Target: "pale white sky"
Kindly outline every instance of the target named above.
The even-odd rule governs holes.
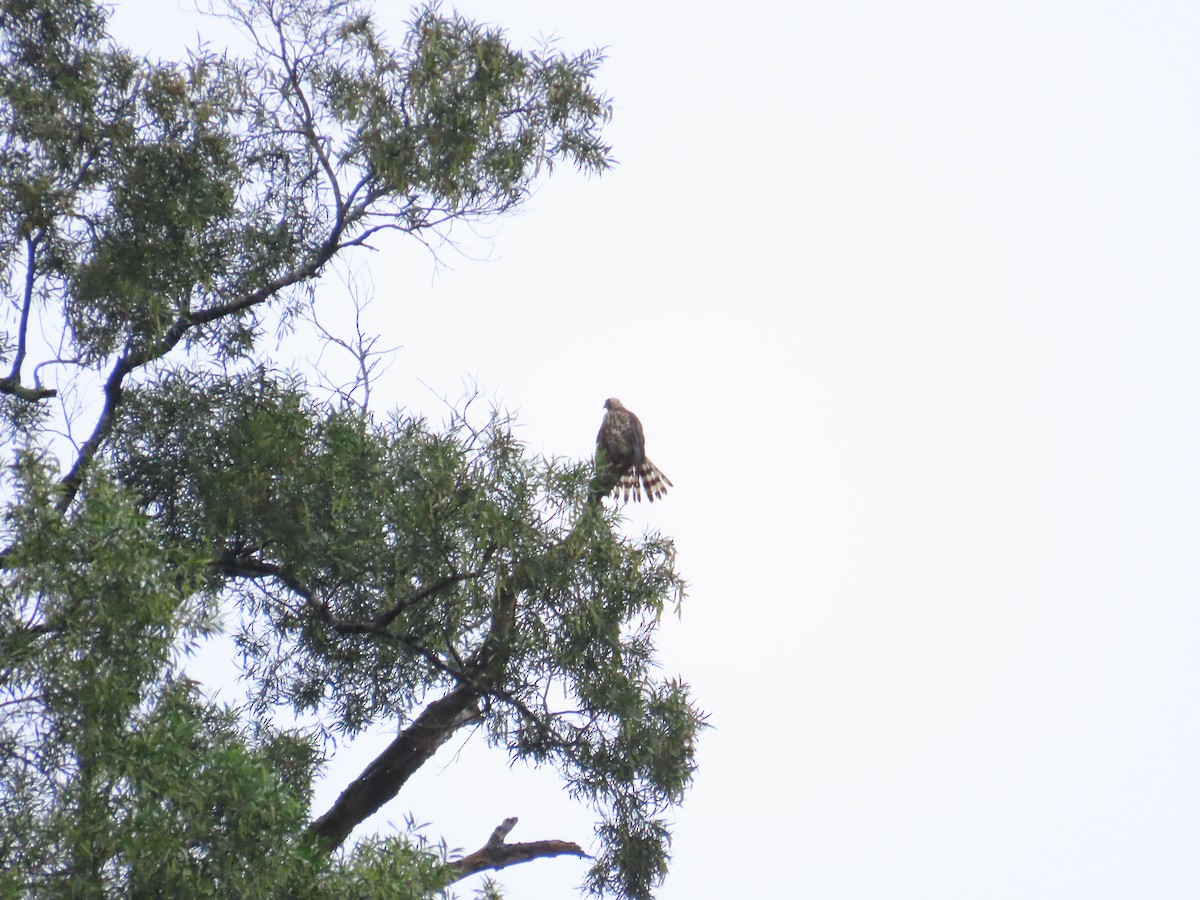
[[[569,49],[608,45],[601,81],[617,103],[610,135],[621,166],[598,181],[559,172],[518,216],[489,228],[485,263],[451,255],[437,274],[426,250],[394,244],[364,260],[374,284],[376,324],[399,350],[375,398],[440,416],[436,393],[457,396],[466,377],[519,414],[531,451],[588,456],[607,396],[618,395],[645,421],[650,455],[677,485],[665,503],[631,511],[629,526],[673,534],[691,590],[682,618],[664,630],[663,668],[690,681],[716,726],[703,737],[696,787],[676,816],[674,862],[661,899],[794,896],[825,900],[1189,899],[1200,896],[1200,497],[1197,386],[1200,382],[1200,5],[1188,2],[814,2],[747,4],[562,3],[549,0],[463,0],[460,12],[504,25],[520,44],[555,33]],[[591,839],[591,816],[571,805],[550,772],[525,775],[474,741],[453,743],[370,826],[385,829],[410,811],[453,845],[474,850],[506,815],[522,817],[511,839]],[[114,30],[136,50],[171,57],[206,24],[169,1],[118,2]],[[514,899],[561,899],[584,878],[585,863],[561,858],[500,873]],[[391,736],[386,731],[338,751],[320,809]],[[398,38],[408,7],[381,3],[381,18]]]

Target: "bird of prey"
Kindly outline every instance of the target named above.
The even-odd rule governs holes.
[[[598,498],[611,493],[628,501],[631,495],[635,501],[640,501],[643,489],[649,502],[664,496],[672,483],[645,455],[645,442],[642,424],[636,415],[630,411],[617,398],[609,398],[604,405],[606,411],[597,439],[596,479],[593,494]]]

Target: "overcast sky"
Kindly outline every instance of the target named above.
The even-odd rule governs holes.
[[[620,167],[599,180],[558,172],[518,215],[489,228],[473,259],[449,255],[439,272],[425,249],[394,244],[365,262],[385,343],[401,345],[375,399],[440,417],[439,395],[458,396],[466,378],[518,414],[531,452],[588,456],[607,396],[618,396],[644,420],[650,456],[677,485],[665,502],[630,510],[629,529],[658,528],[675,537],[691,595],[663,633],[663,669],[689,680],[715,727],[703,736],[696,786],[676,816],[674,862],[661,899],[792,896],[828,900],[1200,898],[1200,606],[1198,602],[1200,313],[1200,5],[1193,2],[812,2],[741,4],[564,3],[560,0],[463,0],[460,12],[502,25],[525,47],[552,33],[569,50],[608,46],[601,82],[617,104],[610,135]],[[475,850],[505,815],[522,819],[511,840],[590,840],[592,817],[570,803],[551,772],[524,774],[475,741],[453,742],[369,826],[384,830],[410,812],[453,845]],[[169,58],[210,26],[171,0],[118,2],[113,31],[135,50]],[[500,873],[514,900],[559,900],[583,879],[587,864],[564,857]],[[317,811],[393,736],[385,730],[337,752]],[[380,19],[398,40],[409,10],[387,3]]]

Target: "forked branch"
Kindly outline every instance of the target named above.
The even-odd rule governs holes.
[[[478,850],[448,865],[447,870],[451,873],[450,884],[474,874],[491,869],[499,870],[512,865],[542,858],[548,858],[563,855],[571,855],[583,858],[591,858],[577,843],[558,840],[548,840],[508,844],[504,840],[519,821],[516,816],[505,819],[493,832],[487,843]]]

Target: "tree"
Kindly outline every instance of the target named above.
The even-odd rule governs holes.
[[[389,48],[366,11],[342,0],[241,0],[219,11],[241,28],[255,50],[243,58],[201,49],[181,63],[138,60],[106,36],[106,11],[88,0],[4,0],[0,8],[0,283],[10,320],[0,352],[7,505],[0,541],[0,894],[51,896],[425,897],[474,872],[581,848],[567,840],[509,844],[509,819],[479,851],[456,861],[419,833],[349,838],[452,735],[468,728],[513,759],[557,768],[574,797],[597,808],[599,848],[587,884],[597,893],[646,898],[665,873],[670,838],[662,813],[681,800],[694,772],[694,741],[704,722],[684,683],[655,674],[655,626],[682,589],[669,539],[624,537],[615,511],[589,498],[590,463],[529,457],[499,413],[480,421],[464,408],[442,429],[403,411],[379,413],[368,404],[371,338],[357,346],[363,377],[340,395],[321,400],[306,377],[274,364],[263,336],[302,325],[331,262],[397,233],[431,241],[456,224],[495,217],[519,206],[535,179],[561,161],[598,173],[610,164],[601,134],[610,106],[593,84],[600,54],[513,50],[503,33],[430,6],[417,10],[400,49]],[[308,808],[322,748],[305,716],[351,736],[380,721],[397,721],[398,738],[323,811]],[[191,647],[221,630],[233,634],[250,693],[239,706],[218,705],[181,668]]]

